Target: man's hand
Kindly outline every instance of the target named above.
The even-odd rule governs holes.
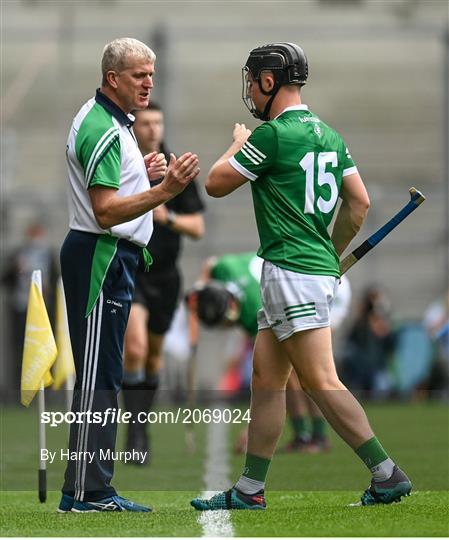
[[[162,177],[164,177],[167,171],[167,162],[163,153],[152,152],[144,156],[144,160],[147,171],[148,176],[150,180],[156,180]]]
[[[153,209],[153,220],[157,223],[163,225],[167,224],[168,220],[168,210],[164,203],[160,205]]]
[[[229,164],[228,160],[241,150],[243,146],[251,135],[251,130],[247,129],[245,124],[236,123],[233,132],[233,142],[229,148],[216,162],[210,170],[205,185],[207,193],[211,196],[216,197],[222,197],[229,194],[239,187],[246,183],[248,179]]]
[[[174,154],[170,154],[170,162],[166,173],[164,179],[159,186],[162,189],[172,197],[183,191],[188,184],[197,176],[200,170],[198,166],[199,161],[197,155],[190,152],[188,152],[177,158]]]
[[[251,130],[247,129],[245,125],[246,124],[242,124],[236,123],[233,132],[233,140],[238,143],[242,146],[247,140],[251,134]]]

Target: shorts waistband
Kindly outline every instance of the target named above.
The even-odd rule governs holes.
[[[143,248],[137,244],[123,238],[118,238],[117,245],[127,250],[140,253]],[[87,231],[83,231],[74,229],[70,229],[70,232],[96,239],[104,235],[100,234]]]

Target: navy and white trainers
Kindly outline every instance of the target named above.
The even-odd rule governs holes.
[[[74,503],[74,497],[71,496],[66,494],[63,494],[60,501],[57,511],[60,513],[66,513],[71,511],[73,507]]]
[[[77,501],[69,495],[63,494],[57,511],[61,513],[72,512],[78,513],[87,512],[108,512],[112,511],[117,512],[125,511],[132,512],[152,512],[151,508],[135,503],[120,496],[116,495],[96,501]]]
[[[124,511],[133,512],[152,512],[151,508],[140,505],[117,495],[96,501],[74,501],[72,512],[82,513],[83,512],[120,512]]]

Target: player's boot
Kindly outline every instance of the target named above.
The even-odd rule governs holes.
[[[381,482],[376,482],[373,478],[370,486],[363,494],[360,502],[354,504],[351,506],[366,506],[378,504],[389,504],[395,502],[399,502],[403,496],[409,496],[412,488],[412,485],[409,479],[404,472],[395,465],[392,476],[388,479]]]
[[[264,491],[262,490],[252,495],[245,494],[233,487],[227,491],[219,493],[208,499],[194,498],[190,504],[197,510],[203,511],[210,510],[266,510],[266,504]]]
[[[316,436],[311,438],[304,449],[304,453],[314,454],[327,452],[331,450],[331,446],[329,438],[326,436]]]
[[[74,501],[72,512],[78,513],[89,512],[120,512],[124,511],[133,512],[152,512],[151,508],[140,505],[117,495],[116,495],[96,501]]]
[[[296,436],[283,447],[279,449],[279,453],[289,453],[302,452],[307,451],[308,446],[310,443],[310,439],[306,437],[302,436]]]
[[[74,497],[71,496],[66,494],[63,494],[60,501],[57,511],[60,513],[66,513],[71,511],[74,504]]]

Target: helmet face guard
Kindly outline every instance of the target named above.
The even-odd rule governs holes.
[[[259,113],[256,108],[254,102],[250,96],[250,88],[252,83],[249,79],[250,69],[245,65],[242,69],[242,99],[245,105],[250,112],[254,117],[259,118]]]
[[[288,84],[303,86],[306,82],[308,75],[308,66],[306,57],[302,49],[298,46],[292,43],[285,42],[266,45],[252,50],[242,70],[242,98],[246,106],[254,117],[264,120],[268,120],[271,106],[274,99],[281,86]],[[250,86],[256,82],[256,80],[263,95],[271,96],[266,105],[264,111],[259,111],[256,107],[250,95]],[[273,73],[275,83],[273,89],[269,92],[264,91],[261,85],[261,74],[265,71],[269,71]],[[253,81],[248,80],[250,73]]]
[[[223,325],[228,325],[236,323],[240,315],[240,309],[239,302],[234,294],[224,283],[214,280],[209,280],[208,282],[192,289],[189,294],[194,294],[196,297],[196,309],[198,317],[202,323],[209,327],[213,327]]]

